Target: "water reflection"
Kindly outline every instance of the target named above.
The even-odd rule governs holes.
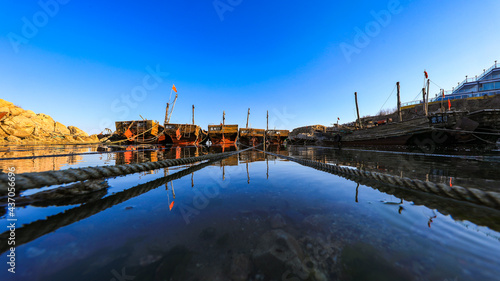
[[[249,150],[215,162],[207,162],[153,171],[140,178],[134,175],[104,181],[111,188],[122,188],[118,192],[102,194],[62,212],[45,217],[44,213],[32,212],[31,221],[16,231],[17,250],[27,260],[18,276],[31,280],[109,280],[116,278],[113,272],[124,272],[138,280],[351,280],[377,277],[383,280],[398,278],[402,280],[491,279],[500,274],[498,264],[500,248],[500,211],[422,193],[389,187],[373,181],[354,178],[343,178],[296,164],[256,150]],[[352,153],[332,156],[330,151],[281,147],[274,152],[327,162],[369,169],[383,169],[396,174],[401,171],[391,162],[394,158],[375,159]],[[125,161],[125,151],[115,155],[127,163],[187,157],[230,150],[234,147],[171,147],[156,151],[130,150],[131,156]],[[9,236],[5,231],[0,236],[3,242]],[[0,245],[3,253],[8,245]],[[26,211],[36,209],[27,205]],[[424,176],[418,171],[412,175]]]
[[[299,146],[290,146],[289,149],[290,156],[298,157],[326,163],[354,167],[361,170],[384,173],[402,177],[406,177],[420,180],[446,184],[450,186],[457,185],[476,188],[486,190],[500,191],[500,175],[497,171],[500,164],[500,156],[479,156],[475,157],[471,156],[432,156],[416,155],[404,153],[387,152],[352,149],[342,149],[340,150],[328,148]]]

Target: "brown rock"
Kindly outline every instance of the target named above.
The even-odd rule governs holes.
[[[74,126],[70,126],[66,127],[68,128],[71,134],[76,136],[83,137],[88,137],[89,135],[87,133],[80,129]]]
[[[56,133],[60,133],[64,135],[70,135],[71,133],[69,129],[61,123],[59,122],[55,122],[55,131]]]
[[[21,139],[18,138],[13,136],[8,136],[6,139],[8,142],[19,143],[21,142]]]
[[[14,106],[13,103],[6,101],[2,99],[0,99],[0,107],[12,107]]]
[[[36,125],[31,119],[26,117],[27,116],[20,115],[14,116],[7,119],[8,120],[3,120],[2,128],[7,134],[22,138],[29,136],[33,133]]]
[[[10,110],[10,115],[12,116],[16,116],[20,115],[25,111],[22,108],[18,107],[12,107],[8,110]]]

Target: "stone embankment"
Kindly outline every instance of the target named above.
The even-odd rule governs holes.
[[[42,113],[37,114],[30,110],[25,110],[17,106],[10,102],[0,99],[0,144],[54,144],[95,143],[99,142],[97,135],[90,135],[78,128],[73,126],[66,126],[59,122],[54,121],[50,116]]]

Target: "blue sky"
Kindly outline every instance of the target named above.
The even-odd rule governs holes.
[[[330,125],[339,117],[343,123],[355,120],[353,92],[358,91],[361,116],[377,113],[391,93],[396,82],[400,80],[402,101],[410,101],[416,98],[422,86],[424,68],[435,83],[448,90],[467,76],[479,74],[499,59],[500,2],[495,0],[469,1],[392,0],[388,1],[289,1],[285,2],[236,0],[198,1],[112,1],[74,0],[13,1],[2,0],[0,6],[0,97],[37,113],[46,113],[66,125],[75,125],[90,133],[99,133],[105,126],[114,129],[113,121],[145,118],[163,121],[172,83],[177,86],[179,97],[171,121],[175,123],[191,123],[191,105],[196,104],[196,122],[203,127],[221,122],[222,110],[226,110],[226,123],[245,126],[247,108],[251,108],[250,123],[252,127],[266,127],[266,109],[270,115],[270,127],[288,129],[311,124]],[[393,108],[397,104],[394,93],[383,108]],[[341,46],[351,46],[355,52],[347,55]],[[431,93],[437,93],[439,88],[432,84]],[[370,40],[355,40],[364,36]],[[156,80],[150,73],[156,71]]]

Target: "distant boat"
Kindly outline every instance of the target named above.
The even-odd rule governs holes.
[[[125,142],[134,143],[141,143],[145,144],[154,143],[160,143],[165,141],[165,136],[163,135],[164,127],[160,125],[157,121],[149,120],[135,120],[131,121],[119,121],[115,122],[116,130],[111,140],[121,140]]]
[[[246,128],[240,128],[239,131],[239,142],[246,145],[252,146],[256,146],[263,143],[265,134],[265,130],[263,129],[248,128],[250,111],[250,107],[248,110]]]
[[[208,135],[206,131],[202,130],[200,126],[192,124],[169,124],[164,124],[165,130],[165,134],[174,145],[195,145],[206,142],[208,138]]]
[[[171,111],[169,113],[169,103],[167,103],[164,128],[166,129],[164,131],[168,141],[175,145],[196,145],[205,143],[208,139],[208,135],[206,131],[202,130],[200,126],[194,124],[194,104],[192,107],[192,124],[174,124],[170,123],[170,119],[177,99],[178,95],[176,94]]]
[[[252,146],[256,146],[263,143],[265,133],[265,129],[244,128],[240,128],[239,131],[239,142],[246,145]]]
[[[266,141],[273,145],[283,145],[286,139],[288,139],[289,134],[289,130],[267,130],[266,133]]]
[[[220,145],[231,144],[235,144],[238,139],[238,125],[225,125],[225,112],[223,112],[223,123],[219,125],[208,125],[208,130],[209,138],[212,144]]]

